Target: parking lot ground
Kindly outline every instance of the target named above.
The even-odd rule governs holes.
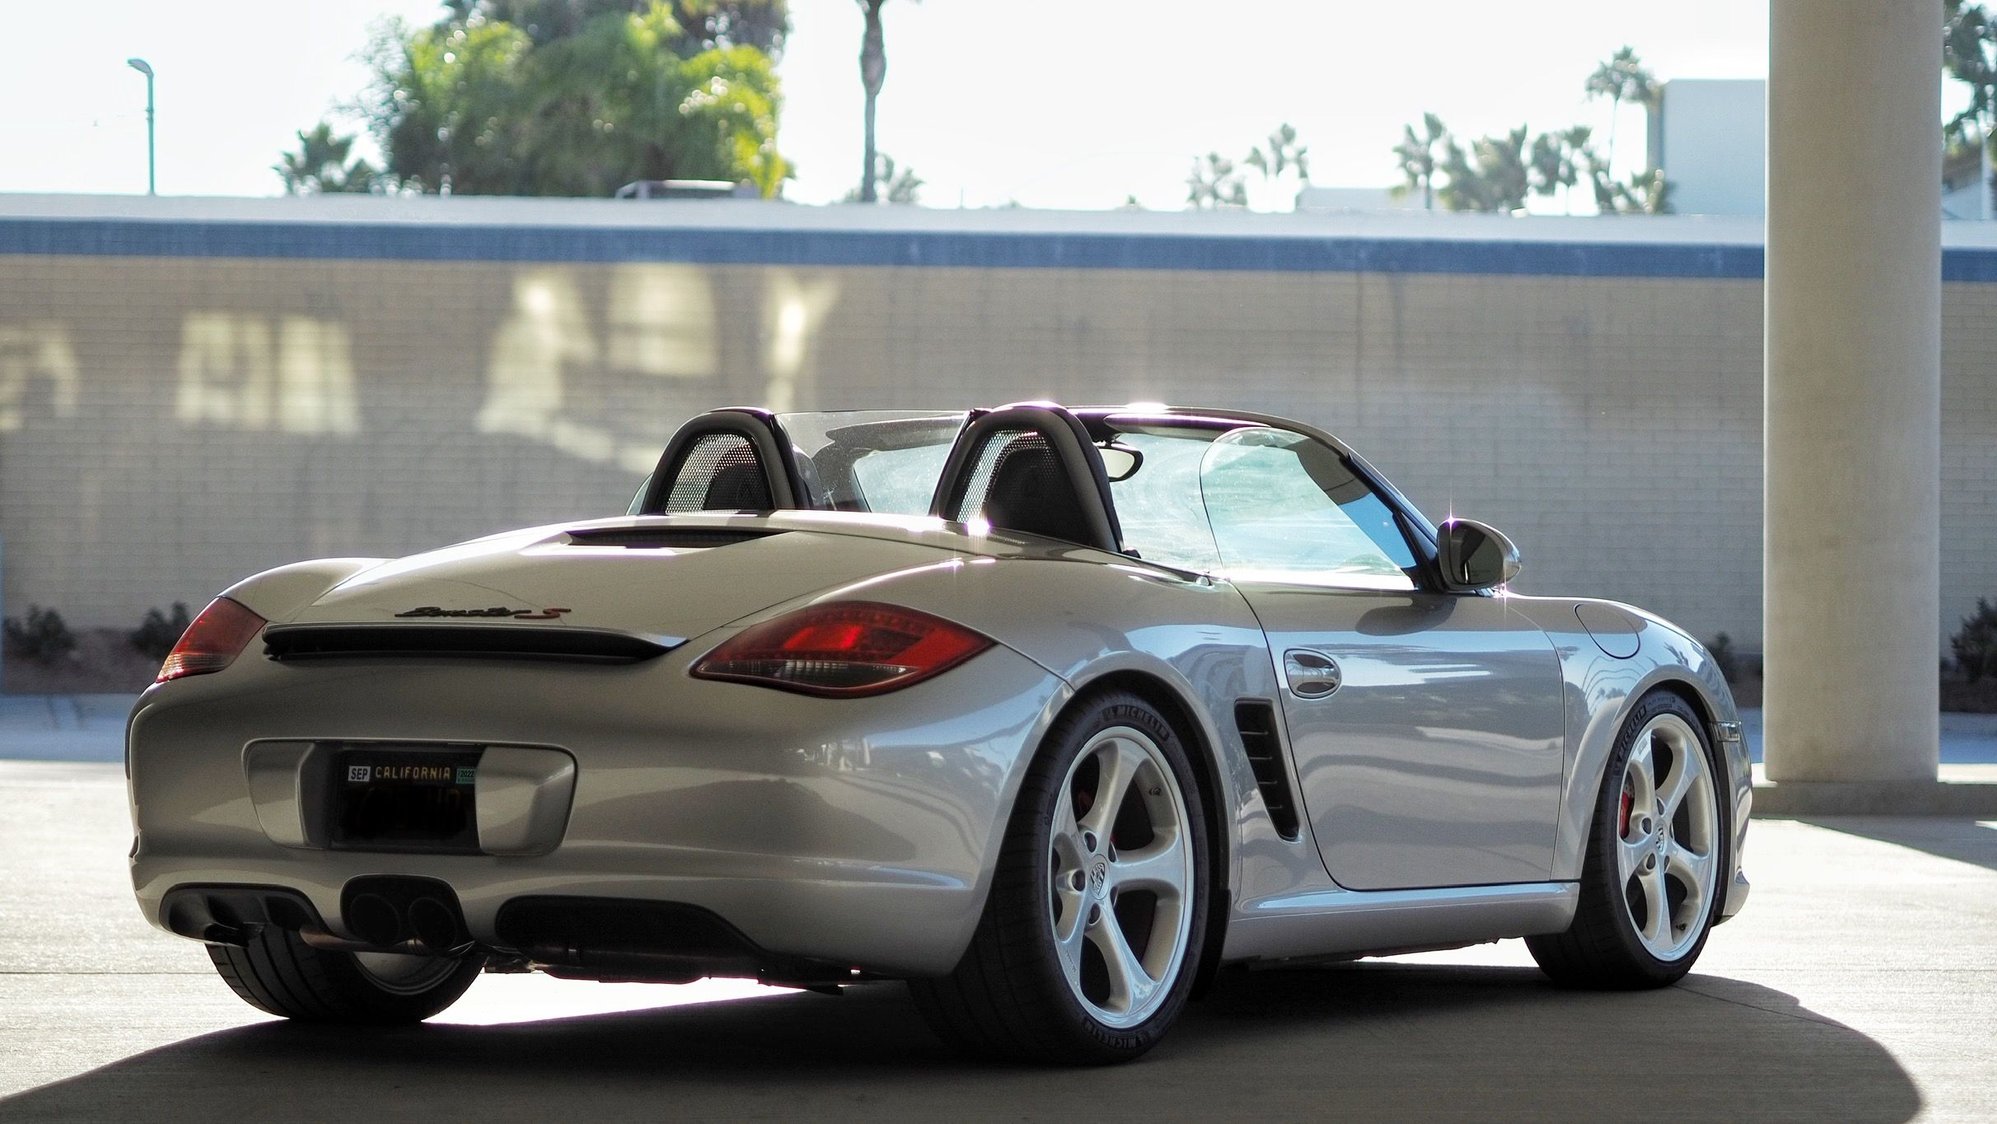
[[[1039,1069],[959,1060],[927,1033],[899,984],[859,986],[836,998],[722,982],[673,987],[565,982],[537,976],[485,976],[454,1009],[425,1026],[375,1033],[285,1024],[246,1007],[213,975],[199,946],[151,930],[134,908],[124,870],[130,831],[117,764],[2,761],[0,777],[0,1119],[126,1120],[293,1119],[955,1119],[1754,1120],[1997,1120],[1997,823],[1939,818],[1757,821],[1747,847],[1754,892],[1743,915],[1716,930],[1695,973],[1676,988],[1624,995],[1559,991],[1541,979],[1518,942],[1324,968],[1228,974],[1147,1059],[1113,1069]]]

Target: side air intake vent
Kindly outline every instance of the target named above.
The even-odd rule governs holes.
[[[383,625],[278,625],[265,630],[266,655],[276,660],[436,657],[551,660],[608,663],[630,663],[652,658],[670,651],[673,645],[617,632],[571,627],[556,628],[514,625]]]
[[[1247,756],[1275,828],[1284,839],[1295,841],[1299,835],[1299,816],[1282,757],[1281,743],[1276,728],[1273,704],[1265,700],[1242,700],[1235,704],[1235,720]]]
[[[722,547],[785,533],[772,530],[637,528],[576,531],[568,532],[570,545],[622,547],[633,549],[702,549]]]

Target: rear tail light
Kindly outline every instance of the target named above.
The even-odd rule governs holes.
[[[216,599],[197,615],[165,660],[156,679],[160,683],[179,678],[219,671],[227,667],[267,624],[265,620],[236,601],[225,597]]]
[[[990,638],[926,613],[877,603],[843,602],[805,608],[744,630],[700,659],[690,671],[696,677],[749,683],[806,694],[831,697],[868,696],[901,689],[942,673],[992,646]]]

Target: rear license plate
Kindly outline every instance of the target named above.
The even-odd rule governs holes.
[[[334,754],[333,803],[330,844],[338,849],[477,853],[478,847],[475,799],[479,750],[420,750],[396,747],[351,748]]]

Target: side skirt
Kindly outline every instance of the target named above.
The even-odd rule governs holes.
[[[1315,891],[1265,898],[1240,904],[1231,921],[1222,956],[1227,961],[1380,953],[1419,947],[1456,946],[1565,930],[1571,924],[1578,900],[1577,883],[1526,884],[1382,891]]]

